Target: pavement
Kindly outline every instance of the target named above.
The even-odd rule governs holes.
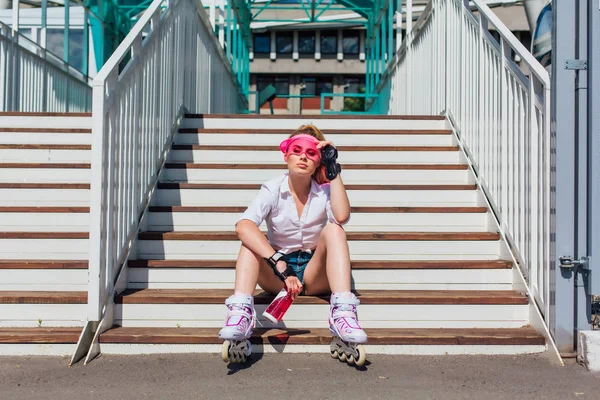
[[[561,367],[546,354],[525,356],[396,356],[370,355],[366,366],[359,370],[331,358],[326,354],[255,354],[248,365],[236,367],[223,363],[218,354],[184,354],[186,355],[114,356],[103,355],[86,365],[81,362],[68,368],[69,359],[62,357],[0,357],[0,400],[25,399],[280,399],[377,399],[486,399],[600,399],[600,375],[591,373],[571,360]]]

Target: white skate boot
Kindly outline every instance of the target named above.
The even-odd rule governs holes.
[[[333,358],[338,358],[342,361],[359,366],[363,366],[366,360],[366,353],[362,344],[367,342],[367,335],[360,326],[357,319],[356,307],[360,302],[353,293],[348,292],[346,293],[332,293],[331,297],[330,314],[329,318],[330,330],[333,335],[333,339],[330,345],[330,353]]]
[[[255,312],[254,308],[253,297],[249,295],[236,296],[232,295],[227,299],[225,303],[229,310],[226,319],[225,325],[219,332],[219,338],[224,339],[222,347],[222,359],[226,362],[241,363],[246,362],[247,358],[251,355],[252,348],[249,339],[255,324]]]

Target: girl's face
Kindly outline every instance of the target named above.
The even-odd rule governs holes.
[[[312,175],[320,164],[321,160],[320,156],[320,152],[316,147],[318,141],[312,137],[310,138],[298,138],[289,142],[284,158],[288,165],[288,169],[292,172],[301,174]]]

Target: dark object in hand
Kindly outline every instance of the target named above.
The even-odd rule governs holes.
[[[321,151],[321,161],[325,168],[326,176],[329,181],[334,180],[341,171],[341,167],[340,164],[336,162],[338,155],[337,149],[330,145],[326,145]]]

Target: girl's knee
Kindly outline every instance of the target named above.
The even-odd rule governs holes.
[[[324,228],[322,232],[324,234],[329,238],[331,237],[345,239],[346,235],[344,229],[340,225],[333,223],[328,223]]]

